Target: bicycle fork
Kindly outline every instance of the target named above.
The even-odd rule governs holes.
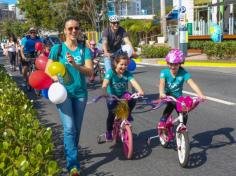
[[[124,134],[125,126],[128,125],[129,125],[131,130],[132,130],[132,127],[129,121],[125,120],[124,119],[120,125],[119,132],[122,143],[123,143],[125,139],[124,138]]]

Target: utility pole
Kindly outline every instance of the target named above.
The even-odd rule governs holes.
[[[154,0],[152,0],[152,14],[154,15],[155,14],[154,7]]]
[[[160,0],[160,4],[161,16],[161,32],[164,38],[164,41],[168,40],[167,39],[167,28],[166,17],[165,10],[166,12],[165,4],[165,0]]]

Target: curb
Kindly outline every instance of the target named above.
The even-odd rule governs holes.
[[[236,63],[232,63],[220,62],[221,63],[217,62],[202,62],[196,61],[198,62],[193,61],[189,62],[187,60],[184,64],[184,66],[194,66],[209,67],[236,67]],[[135,58],[137,59],[133,59],[136,63],[145,64],[143,63],[148,64],[148,62],[143,62],[143,59],[141,58]],[[166,61],[162,60],[157,61],[159,60],[157,60],[155,64],[162,65],[166,65]]]
[[[207,62],[209,63],[201,62],[197,62],[191,61],[193,62],[186,62],[185,61],[184,66],[197,66],[212,67],[236,67],[236,63],[227,63],[221,62],[223,63],[213,62]],[[166,65],[166,62],[164,61],[157,61],[157,64],[164,65]]]

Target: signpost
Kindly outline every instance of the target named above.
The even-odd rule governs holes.
[[[187,56],[188,42],[188,31],[187,24],[186,11],[186,7],[181,5],[181,0],[179,0],[179,16],[178,20],[179,34],[179,48],[183,53],[186,57]]]

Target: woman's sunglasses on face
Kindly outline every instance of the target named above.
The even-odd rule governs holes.
[[[30,31],[30,34],[36,34],[36,31]]]
[[[79,27],[68,27],[68,29],[70,32],[74,30],[73,29],[76,31],[80,30],[79,29]]]

